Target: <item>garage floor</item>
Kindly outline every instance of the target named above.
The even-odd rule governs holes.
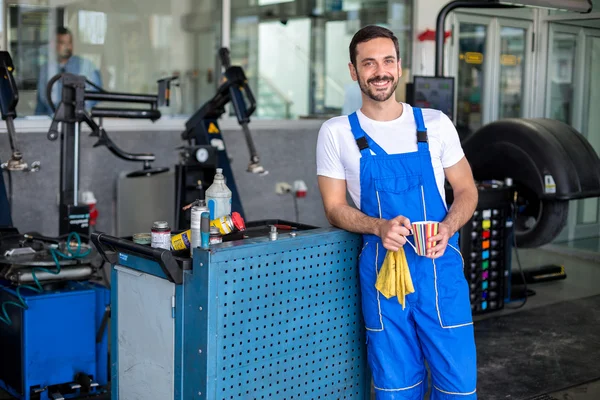
[[[539,249],[526,249],[517,251],[523,268],[527,268],[550,264],[564,265],[567,276],[565,280],[537,284],[529,286],[537,293],[528,299],[525,306],[519,309],[513,309],[519,302],[509,303],[504,310],[475,318],[478,338],[480,399],[527,400],[583,400],[600,399],[600,370],[597,363],[589,360],[600,360],[600,345],[591,344],[597,336],[600,341],[600,312],[585,312],[586,308],[600,301],[600,241],[594,239],[563,244],[552,244]],[[572,343],[588,345],[584,350],[583,365],[577,365],[587,373],[573,375],[572,371],[566,369],[562,375],[560,367],[568,368],[572,354],[561,352],[555,341],[539,340],[543,335],[564,338],[571,334]],[[535,383],[551,372],[562,379],[552,379],[548,386],[536,389]],[[524,316],[530,331],[530,335],[520,333],[518,320]],[[490,344],[490,331],[493,335],[495,354],[484,348]],[[513,268],[518,270],[516,254],[513,258]],[[585,314],[586,319],[577,319],[576,313]],[[565,313],[572,315],[573,319],[565,321]],[[0,393],[0,399],[12,399],[5,394]],[[532,352],[530,357],[523,356],[528,350]],[[511,362],[500,362],[498,357]],[[494,369],[492,374],[489,369],[491,365]],[[541,332],[535,333],[536,326]]]

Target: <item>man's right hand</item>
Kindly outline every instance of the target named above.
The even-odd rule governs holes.
[[[379,236],[382,240],[383,245],[387,250],[398,251],[406,242],[406,236],[410,235],[411,224],[408,218],[403,216],[399,216],[390,220],[384,220],[380,223],[379,230]]]

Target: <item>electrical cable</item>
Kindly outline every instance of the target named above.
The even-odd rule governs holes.
[[[298,223],[299,223],[299,208],[296,193],[292,190],[290,192],[293,199],[295,214],[295,222]]]
[[[53,247],[52,246],[49,250],[56,265],[56,270],[52,271],[41,267],[34,267],[31,272],[36,287],[29,285],[18,285],[15,292],[18,301],[5,301],[0,309],[0,321],[8,325],[12,325],[12,321],[7,312],[7,306],[12,305],[27,310],[29,307],[21,294],[21,289],[27,289],[39,294],[44,292],[42,286],[36,276],[35,272],[46,272],[57,276],[61,272],[60,263],[58,257],[61,257],[65,259],[77,259],[87,257],[91,252],[91,248],[84,252],[81,251],[82,247],[81,239],[80,235],[75,232],[71,232],[67,237],[66,246],[68,250],[73,239],[77,241],[77,247],[74,252],[67,250],[68,255]]]
[[[523,281],[524,287],[524,297],[521,304],[515,307],[511,307],[506,304],[506,308],[514,310],[522,308],[527,302],[528,297],[527,294],[527,284],[523,270],[519,255],[519,250],[517,246],[515,230],[517,215],[517,192],[515,192],[514,199],[513,203],[511,203],[511,215],[513,223],[512,244],[515,251],[515,255],[517,260],[517,263],[521,277]],[[511,285],[512,288],[512,282]]]

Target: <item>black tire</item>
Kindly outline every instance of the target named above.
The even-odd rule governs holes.
[[[567,221],[569,204],[568,200],[541,200],[532,191],[522,188],[519,192],[519,197],[517,203],[515,226],[515,235],[517,247],[526,248],[535,248],[549,243],[555,239],[565,227]]]

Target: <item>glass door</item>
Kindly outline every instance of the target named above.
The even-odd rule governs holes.
[[[489,117],[486,107],[488,100],[485,95],[485,88],[489,88],[490,66],[488,59],[488,53],[491,46],[489,31],[490,19],[484,17],[460,16],[458,22],[455,26],[453,59],[455,63],[456,89],[456,126],[462,140],[479,129]]]
[[[545,113],[546,117],[559,120],[570,125],[585,136],[596,152],[600,154],[600,115],[597,111],[597,105],[600,100],[600,82],[597,78],[600,73],[600,30],[553,23],[550,28],[548,62],[547,96]],[[570,202],[568,227],[555,241],[562,241],[600,236],[600,203],[597,197]]]
[[[531,67],[529,56],[531,50],[529,35],[531,28],[531,22],[511,21],[499,19],[499,39],[498,48],[499,52],[498,75],[498,90],[496,102],[493,106],[495,119],[512,118],[519,118],[530,114],[529,105],[529,97],[532,88],[527,86],[533,81],[527,78]]]
[[[456,126],[462,140],[489,122],[504,118],[525,117],[531,115],[530,102],[532,88],[531,69],[531,42],[532,22],[516,19],[456,14],[455,19],[453,41],[451,46],[452,74],[457,77],[456,89]]]
[[[586,137],[596,152],[600,155],[600,113],[598,113],[598,104],[600,104],[600,82],[598,78],[600,75],[600,31],[594,31],[586,30],[585,33],[586,38],[584,43],[585,49],[585,65],[587,70],[584,74],[585,78],[583,89],[584,102],[583,106],[582,125],[581,131]],[[575,231],[575,235],[581,237],[596,237],[600,235],[599,212],[599,199],[596,197],[581,200],[577,202],[577,222]]]

